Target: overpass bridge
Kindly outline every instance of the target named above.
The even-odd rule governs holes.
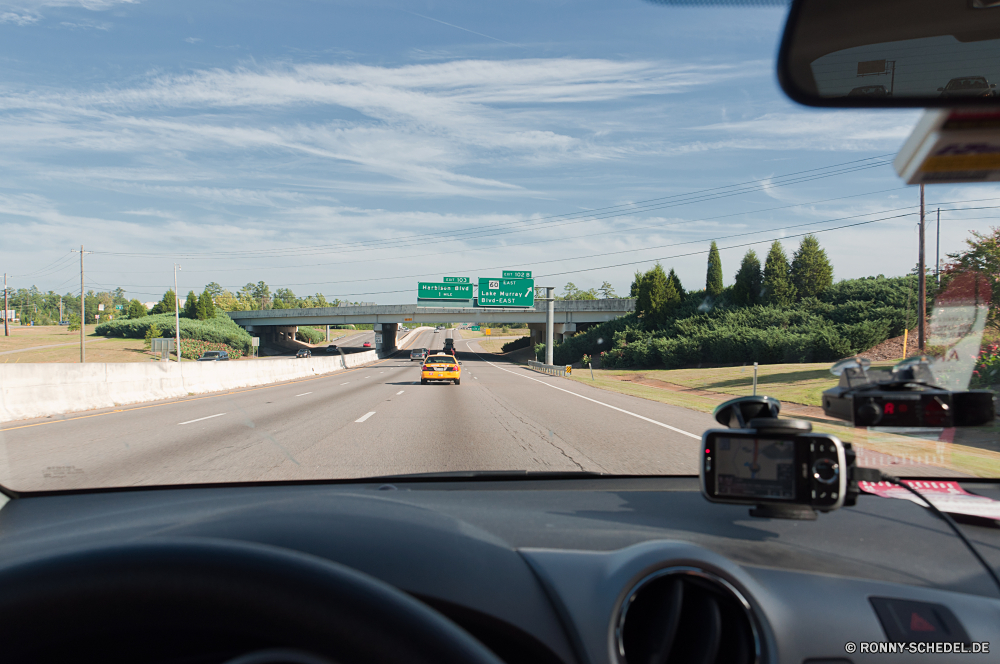
[[[396,350],[396,333],[401,324],[411,325],[449,323],[470,323],[488,326],[503,323],[526,323],[531,331],[532,343],[544,342],[549,302],[537,300],[533,308],[511,308],[468,306],[450,306],[446,301],[437,306],[427,306],[415,304],[261,310],[228,312],[229,316],[239,325],[255,336],[274,342],[293,337],[299,325],[319,325],[373,324],[376,331],[382,334],[382,350],[390,352]],[[554,341],[560,341],[565,337],[584,330],[591,325],[611,320],[634,311],[635,299],[617,298],[596,300],[558,300],[553,302],[552,329]]]

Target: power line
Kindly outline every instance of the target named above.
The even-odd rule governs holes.
[[[810,176],[802,175],[822,170],[838,169],[843,166],[882,158],[887,155],[875,157],[778,176],[653,199],[631,204],[600,208],[596,211],[583,211],[543,217],[528,221],[520,220],[496,224],[487,229],[478,228],[461,231],[445,231],[423,234],[413,234],[394,239],[275,249],[226,252],[184,253],[99,252],[108,255],[139,257],[167,257],[193,259],[232,260],[255,256],[269,256],[274,257],[307,255],[313,253],[336,253],[327,250],[338,247],[341,251],[355,251],[365,248],[385,248],[415,246],[410,240],[425,238],[429,241],[436,241],[442,237],[450,239],[488,235],[492,236],[527,231],[543,226],[550,228],[660,209],[738,195],[758,190],[762,183],[769,182],[771,186],[784,186],[883,166],[892,163],[887,160]],[[577,215],[572,220],[561,224],[543,224],[547,221],[566,218],[572,215]],[[736,191],[706,195],[708,193],[739,187]],[[503,228],[527,223],[528,228]]]

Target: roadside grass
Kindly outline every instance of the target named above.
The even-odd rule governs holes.
[[[494,354],[503,354],[502,347],[503,345],[524,335],[517,336],[495,337],[488,337],[480,338],[478,341],[479,346],[486,352]]]
[[[846,423],[811,419],[814,432],[831,434],[859,448],[896,457],[926,466],[933,466],[981,477],[1000,477],[1000,452],[953,443],[945,443],[909,436],[853,427]],[[642,371],[644,377],[719,393],[713,396],[677,391],[619,380],[616,376],[634,376],[638,372],[632,371],[594,369],[593,381],[589,369],[574,369],[570,380],[603,389],[702,412],[710,413],[721,403],[733,397],[752,394],[752,386],[745,390],[740,380],[726,373],[740,375],[740,367],[721,369],[693,369],[669,371]],[[828,387],[836,384],[827,364],[817,365],[768,365],[769,388],[757,391],[791,403],[785,394],[806,394],[815,389],[825,389],[807,383],[820,380],[818,366],[833,380],[824,379]],[[696,380],[694,371],[708,374],[703,382]],[[893,472],[902,475],[907,475],[904,467]],[[748,371],[752,382],[752,365]],[[677,373],[686,374],[677,379]]]
[[[9,326],[10,336],[4,336],[0,330],[0,352],[53,344],[68,343],[79,340],[79,330],[68,332],[68,326],[14,326]],[[87,338],[105,338],[94,335],[95,325],[86,325],[86,334]]]
[[[160,358],[145,350],[143,339],[134,339],[89,337],[86,344],[86,359],[88,363],[121,362],[137,362],[156,361]],[[31,350],[0,356],[0,363],[78,363],[80,354],[78,343],[73,345]]]
[[[830,373],[830,363],[814,363],[810,364],[787,364],[759,365],[757,394],[765,394],[786,402],[820,407],[822,392],[838,384],[838,378]],[[693,389],[704,390],[731,396],[748,396],[753,394],[753,365],[739,367],[666,370],[611,370],[595,369],[595,378],[598,374],[656,380]],[[872,366],[891,366],[893,362],[878,362]],[[583,368],[581,372],[589,378],[589,369]]]

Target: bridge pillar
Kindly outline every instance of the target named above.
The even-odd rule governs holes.
[[[398,351],[397,343],[398,323],[378,323],[373,326],[376,336],[376,340],[381,336],[381,342],[377,341],[376,342],[376,349],[386,354]]]

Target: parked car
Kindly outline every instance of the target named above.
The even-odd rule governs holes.
[[[312,353],[309,349],[299,349],[295,355],[296,358],[307,358],[311,357]]]
[[[410,354],[410,360],[424,360],[428,355],[428,350],[424,348],[419,349],[413,349]]]
[[[228,361],[230,358],[227,351],[207,351],[196,361]]]
[[[371,348],[372,346],[371,342],[367,341],[363,343],[363,347],[366,348]]]

